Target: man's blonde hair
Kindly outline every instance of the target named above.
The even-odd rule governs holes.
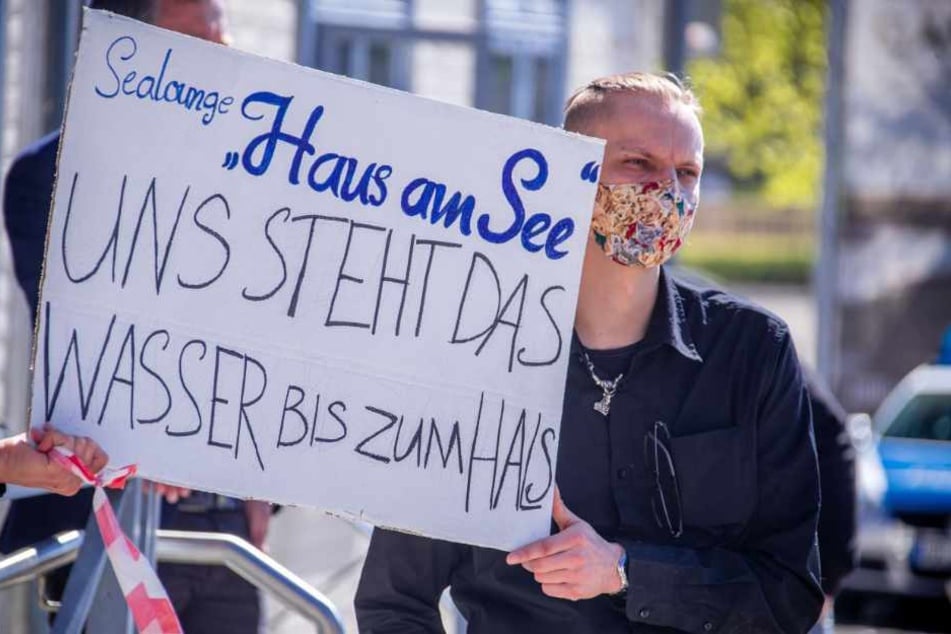
[[[612,95],[627,94],[648,96],[660,99],[666,104],[679,103],[687,106],[699,117],[703,112],[696,96],[689,85],[672,73],[657,74],[646,72],[631,72],[629,73],[607,76],[596,79],[575,91],[567,100],[564,110],[564,129],[571,131],[580,131],[590,125],[604,110],[608,97]]]

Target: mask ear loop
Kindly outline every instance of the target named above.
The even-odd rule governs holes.
[[[612,191],[612,186],[604,184],[598,181],[595,200],[595,207],[600,209],[602,213],[608,213],[610,206],[610,202]]]

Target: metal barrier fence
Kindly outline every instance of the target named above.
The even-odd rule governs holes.
[[[217,533],[160,530],[156,531],[156,553],[158,561],[172,563],[224,565],[258,588],[271,594],[286,605],[314,623],[319,634],[344,634],[344,627],[336,608],[329,599],[272,558],[242,539],[229,535]],[[83,531],[68,531],[32,546],[20,550],[0,559],[0,589],[28,581],[61,566],[75,561],[84,536]]]

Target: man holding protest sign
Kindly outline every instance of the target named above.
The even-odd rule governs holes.
[[[361,632],[442,632],[437,601],[448,585],[472,632],[805,632],[816,620],[822,603],[815,536],[819,502],[818,479],[808,400],[787,325],[773,315],[722,292],[697,289],[675,280],[661,265],[682,245],[695,217],[703,159],[703,139],[695,96],[672,78],[636,73],[594,80],[568,100],[565,129],[607,140],[589,243],[585,257],[569,365],[557,465],[558,486],[553,509],[556,534],[508,553],[376,529],[355,602]]]
[[[14,162],[7,177],[4,205],[6,225],[12,248],[15,271],[35,319],[56,161],[61,134],[57,131],[24,150]],[[257,632],[260,619],[259,594],[253,586],[223,566],[167,564],[159,566],[160,576],[188,632]],[[272,506],[262,501],[247,501],[199,491],[192,493],[179,487],[157,484],[156,488],[169,502],[163,505],[162,527],[177,530],[224,532],[246,538],[259,548],[264,547]],[[91,8],[109,11],[204,40],[221,44],[230,42],[221,0],[92,0]],[[69,499],[52,496],[38,496],[14,501],[0,536],[0,551],[9,552],[66,530],[84,528],[92,507],[92,488]],[[50,573],[47,586],[52,599],[59,599],[70,571],[67,567]]]

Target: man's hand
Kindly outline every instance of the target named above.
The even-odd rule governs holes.
[[[42,488],[58,494],[71,496],[78,492],[83,483],[78,478],[50,458],[47,454],[56,446],[62,446],[70,449],[93,473],[97,473],[108,463],[108,456],[95,441],[85,437],[76,437],[61,433],[48,426],[41,430],[35,428],[30,432],[35,446],[27,439],[27,435],[23,434],[0,440],[0,481],[30,487]]]
[[[250,539],[252,544],[256,547],[263,550],[267,534],[271,512],[271,507],[270,503],[257,500],[247,500],[245,503],[245,512],[248,522]]]
[[[532,573],[546,595],[571,600],[589,599],[602,594],[613,594],[621,591],[622,583],[617,571],[617,564],[623,552],[623,548],[600,537],[590,525],[576,516],[564,504],[556,487],[552,515],[560,530],[557,534],[525,546],[509,553],[506,560],[509,565],[521,564],[525,569]]]

